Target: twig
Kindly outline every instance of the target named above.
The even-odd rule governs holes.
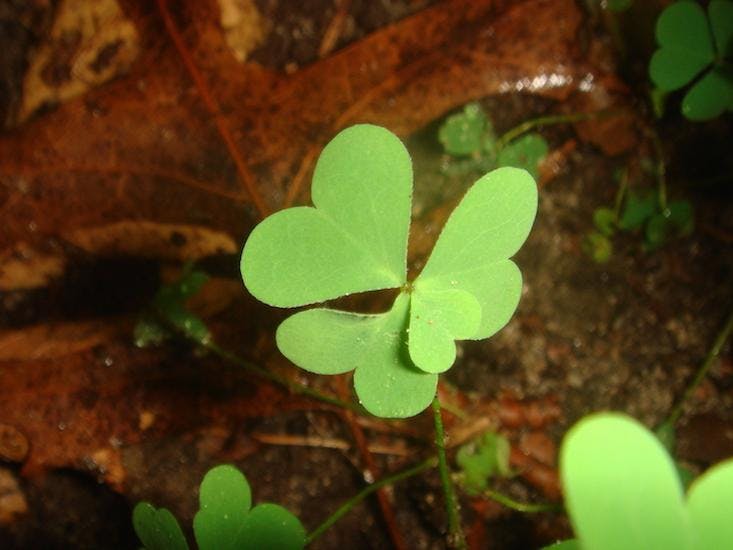
[[[196,66],[168,10],[167,0],[157,0],[157,6],[167,31],[173,42],[208,111],[215,121],[218,131],[224,142],[230,155],[236,166],[237,172],[260,216],[264,218],[268,215],[269,210],[256,188],[254,179],[238,150],[229,127],[200,72]]]
[[[292,206],[299,195],[305,179],[321,149],[322,145],[316,144],[309,147],[302,159],[297,172],[292,181],[287,191],[283,206],[285,208]]]
[[[349,11],[351,0],[336,0],[336,11],[324,33],[318,51],[319,58],[325,58],[334,48],[338,40],[342,33]]]
[[[370,485],[345,502],[319,526],[306,537],[306,545],[310,544],[319,537],[360,502],[376,491],[385,486],[393,484],[416,475],[428,469],[435,467],[436,461],[436,457],[432,457],[412,467],[382,479]]]
[[[441,481],[442,482],[448,520],[448,545],[452,548],[459,550],[467,550],[467,544],[462,528],[458,504],[451,478],[447,461],[446,452],[445,437],[440,402],[437,394],[432,403],[434,413],[435,435],[435,441],[438,452],[438,464]]]
[[[720,353],[725,343],[733,330],[733,310],[729,316],[725,324],[717,336],[712,346],[709,350],[703,363],[696,375],[686,389],[682,397],[672,410],[667,419],[663,424],[667,424],[673,426],[677,423],[682,413],[684,405],[689,399],[704,379]]]
[[[293,435],[289,434],[275,434],[256,432],[251,434],[252,438],[259,442],[271,445],[309,447],[343,450],[344,451],[349,449],[353,446],[344,439],[325,437]],[[415,451],[407,447],[403,442],[399,441],[395,444],[389,445],[377,443],[368,445],[370,453],[404,457],[412,455]]]
[[[356,421],[353,411],[349,410],[344,410],[342,414],[352,434],[363,463],[364,475],[370,483],[379,476],[379,469],[370,450],[362,429]],[[389,495],[384,488],[380,488],[376,493],[381,513],[386,525],[387,531],[394,547],[398,550],[407,550],[406,544],[397,524],[396,518],[390,502]],[[342,396],[348,392],[344,379],[339,379],[339,392]]]
[[[241,192],[226,191],[223,184],[219,182],[218,186],[193,178],[166,169],[137,166],[86,165],[64,166],[45,165],[38,167],[0,167],[1,172],[8,174],[12,172],[29,176],[53,174],[126,174],[172,180],[197,190],[231,200],[238,203],[245,203],[247,195]]]

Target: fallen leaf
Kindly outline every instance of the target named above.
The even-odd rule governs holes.
[[[0,212],[5,222],[0,241],[0,251],[22,241],[31,245],[120,222],[196,226],[228,234],[239,243],[257,217],[251,207],[254,202],[262,213],[282,207],[284,203],[305,200],[300,188],[321,146],[338,130],[359,120],[382,124],[403,137],[460,104],[482,96],[522,90],[562,100],[578,85],[575,44],[581,14],[573,1],[527,0],[505,4],[453,0],[419,12],[291,75],[273,72],[254,62],[240,63],[225,40],[218,6],[211,0],[184,4],[166,21],[152,3],[128,8],[126,16],[135,23],[142,50],[126,76],[96,88],[0,139]],[[172,42],[168,21],[173,26],[177,42]],[[192,82],[191,65],[199,77]],[[154,256],[157,248],[140,252]]]

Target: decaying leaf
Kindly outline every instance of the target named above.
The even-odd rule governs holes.
[[[125,17],[116,0],[100,0],[93,2],[82,0],[61,0],[56,9],[55,20],[46,40],[33,56],[24,83],[23,101],[19,115],[20,121],[24,121],[41,107],[61,103],[78,96],[127,71],[139,53],[139,39],[133,23]]]

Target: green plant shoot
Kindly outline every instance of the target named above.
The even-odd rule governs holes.
[[[274,550],[299,550],[304,547],[306,534],[301,522],[290,512],[278,505],[266,503],[251,507],[251,490],[245,476],[233,466],[223,465],[211,469],[203,479],[200,489],[200,508],[194,519],[194,533],[199,550],[269,549]],[[139,503],[133,511],[133,525],[146,550],[188,550],[188,544],[174,516],[167,509],[156,509],[148,503]]]
[[[692,483],[686,497],[675,464],[658,438],[641,424],[628,416],[615,413],[598,413],[584,418],[569,431],[563,442],[560,455],[560,467],[566,505],[577,538],[578,548],[585,550],[625,550],[630,549],[701,550],[733,548],[733,524],[730,520],[730,511],[733,507],[733,459],[712,468]]]
[[[297,313],[281,323],[275,338],[282,353],[302,369],[319,374],[337,374],[355,370],[354,379],[356,394],[367,411],[382,417],[410,417],[425,409],[434,397],[438,374],[451,367],[456,357],[456,340],[486,339],[506,324],[518,305],[522,284],[520,271],[511,259],[529,234],[537,209],[536,183],[525,170],[503,167],[483,176],[469,190],[449,218],[420,276],[408,284],[406,260],[412,196],[412,171],[410,155],[398,138],[387,130],[373,125],[358,125],[342,131],[324,149],[313,172],[312,197],[314,207],[291,207],[267,217],[253,230],[244,246],[241,264],[243,280],[250,293],[264,303],[278,307],[301,307],[359,292],[393,288],[401,290],[389,312],[368,315],[318,308]]]
[[[733,111],[733,3],[729,0],[710,0],[707,15],[701,6],[695,2],[684,0],[673,3],[664,10],[657,21],[656,36],[659,47],[650,61],[649,72],[651,79],[660,90],[668,92],[679,89],[695,81],[682,100],[682,114],[692,120],[706,120],[714,118],[726,111]]]
[[[478,103],[468,103],[462,111],[447,117],[439,129],[438,137],[446,153],[454,157],[471,157],[446,165],[446,172],[453,173],[470,172],[477,171],[484,172],[493,168],[508,166],[526,169],[534,178],[538,177],[539,165],[547,155],[549,149],[546,141],[539,133],[530,133],[519,136],[506,143],[495,134],[492,122],[482,109]]]
[[[479,494],[487,488],[490,478],[495,475],[507,477],[512,475],[509,461],[511,448],[507,439],[502,435],[491,432],[487,432],[473,442],[461,446],[456,454],[456,462],[463,472],[463,485],[467,493],[474,495]]]

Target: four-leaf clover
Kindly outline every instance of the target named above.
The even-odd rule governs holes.
[[[285,320],[277,329],[276,340],[280,351],[300,368],[319,374],[339,374],[354,370],[355,391],[366,410],[381,417],[409,417],[425,409],[435,395],[438,374],[452,367],[456,354],[456,340],[486,339],[506,324],[517,307],[522,287],[521,272],[510,259],[527,237],[537,210],[536,183],[526,171],[514,168],[500,168],[482,177],[471,187],[448,220],[422,272],[414,282],[407,283],[406,259],[411,207],[412,171],[410,155],[397,137],[384,128],[363,124],[343,130],[324,148],[314,171],[312,190],[313,207],[294,207],[275,213],[255,227],[244,246],[240,268],[246,288],[259,300],[275,307],[298,307],[322,302],[353,293],[392,288],[401,290],[390,310],[380,314],[362,314],[319,308],[299,312]]]

